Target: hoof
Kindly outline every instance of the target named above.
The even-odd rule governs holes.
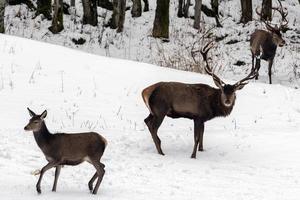
[[[41,194],[41,189],[40,188],[36,188],[38,194]]]
[[[94,190],[92,193],[94,195],[98,194],[96,193],[98,192]]]
[[[203,148],[199,148],[198,151],[204,151],[204,149]]]
[[[192,159],[196,159],[196,155],[192,154],[191,157]]]
[[[92,184],[89,184],[88,186],[91,193],[93,191],[93,187]]]
[[[159,152],[160,155],[164,156],[165,154],[163,152]]]

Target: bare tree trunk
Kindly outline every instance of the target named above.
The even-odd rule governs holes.
[[[133,2],[132,10],[131,11],[132,17],[140,17],[142,14],[142,9],[141,0],[132,0]]]
[[[194,26],[194,28],[199,30],[200,28],[201,13],[202,1],[203,0],[195,0],[195,8],[194,6],[195,10],[195,16],[193,28]]]
[[[83,24],[89,24],[93,26],[97,26],[98,22],[97,16],[98,17],[97,11],[97,7],[96,0],[82,0],[83,8],[83,13],[84,11],[83,18]]]
[[[245,24],[246,23],[252,20],[252,0],[241,0],[241,4],[242,12],[241,20],[240,21]]]
[[[70,2],[70,6],[73,7],[75,7],[75,0],[71,0]]]
[[[63,22],[63,0],[54,0],[54,12],[52,22],[52,26],[50,27],[49,28],[50,31],[55,34],[58,33],[64,29]]]
[[[124,23],[125,19],[126,9],[126,0],[113,0],[113,14],[111,19],[109,23],[111,29],[117,29],[117,32],[122,32],[123,30]]]
[[[152,32],[153,37],[158,38],[169,38],[169,6],[170,0],[157,0],[157,4],[154,23],[153,30],[153,34]]]
[[[149,4],[148,0],[143,0],[144,2],[144,10],[142,11],[146,12],[149,11]]]
[[[178,3],[179,1],[178,8],[177,16],[180,18],[184,16],[183,13],[183,6],[184,0],[179,0]]]
[[[51,14],[52,10],[51,5],[51,0],[37,0],[37,7],[36,16],[40,15],[41,14],[42,14],[49,20],[53,19],[52,18]]]
[[[211,4],[212,10],[215,14],[215,18],[217,26],[218,27],[222,27],[221,23],[219,21],[219,0],[211,0]]]
[[[272,19],[272,0],[263,0],[262,5],[262,18],[263,20],[267,20],[271,21]]]
[[[6,0],[0,0],[0,33],[5,33],[5,29],[4,22],[5,12]]]
[[[108,0],[97,0],[98,4],[99,7],[109,10],[113,10],[113,6],[111,2]]]
[[[186,2],[183,7],[183,14],[185,18],[188,18],[189,16],[189,9],[191,2],[190,4],[190,0],[186,0]]]

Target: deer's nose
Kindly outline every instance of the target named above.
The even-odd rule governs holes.
[[[279,46],[281,47],[285,45],[287,43],[283,40],[280,44]]]
[[[28,130],[28,126],[25,126],[24,129],[26,132]]]

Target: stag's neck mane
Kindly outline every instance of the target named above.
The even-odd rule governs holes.
[[[50,133],[44,121],[43,120],[41,127],[42,128],[38,131],[35,131],[33,132],[36,142],[41,149],[43,149],[44,146],[47,145],[53,136],[54,135]]]

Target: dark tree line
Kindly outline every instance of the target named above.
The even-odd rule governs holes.
[[[239,20],[243,23],[248,23],[246,22],[252,21],[253,16],[252,5],[252,0],[241,0],[241,7],[242,9],[241,20]],[[272,0],[262,0],[261,9],[262,7],[261,14],[262,12],[261,19],[266,20],[272,21]]]
[[[108,10],[112,10],[112,17],[107,25],[109,27],[113,29],[117,29],[117,32],[122,32],[124,24],[126,11],[127,9],[126,4],[126,0],[82,0],[83,12],[82,24],[88,24],[94,26],[98,26],[98,17],[97,8],[98,6]],[[51,4],[51,0],[37,0],[37,8],[32,4],[31,0],[7,0],[9,5],[26,4],[30,9],[35,11],[35,16],[42,15],[48,20],[52,20],[52,24],[48,29],[53,33],[58,33],[64,29],[63,22],[63,17],[64,13],[69,13],[68,9],[71,5],[75,10],[75,0],[70,0],[70,6],[64,3],[63,4],[63,0],[54,0],[53,7]],[[142,4],[141,0],[132,0],[133,4],[131,11],[132,17],[140,17],[142,14],[142,10],[145,12],[149,11],[149,4],[148,0],[143,0],[144,5],[144,9],[142,9]],[[5,0],[1,0],[0,9],[0,19],[2,23],[0,23],[0,30],[4,33],[4,13],[5,4],[2,4],[2,1],[5,2]]]
[[[0,0],[0,33],[4,33],[5,32],[4,21],[4,16],[5,8],[6,0]]]
[[[6,1],[9,5],[26,4],[28,8],[35,12],[35,16],[42,15],[48,20],[52,20],[52,24],[49,30],[53,33],[58,33],[64,29],[63,22],[63,16],[67,11],[69,6],[66,7],[62,0],[54,0],[53,7],[51,4],[51,0],[37,0],[37,8],[32,4],[31,0],[0,0],[0,32],[4,32],[4,13]],[[82,0],[83,12],[82,24],[88,24],[94,26],[98,26],[98,18],[97,7],[101,7],[112,11],[112,16],[107,25],[107,27],[118,30],[116,32],[122,32],[124,24],[126,11],[131,8],[126,7],[126,0]],[[200,30],[201,28],[201,11],[207,16],[215,18],[217,28],[222,26],[219,20],[219,0],[210,0],[210,8],[207,6],[202,4],[202,0],[177,0],[178,6],[177,17],[194,18],[193,28]],[[170,0],[156,0],[156,4],[155,17],[153,25],[152,36],[158,38],[169,38],[169,18]],[[253,19],[253,11],[252,0],[240,0],[241,8],[241,17],[240,22],[247,23]],[[149,4],[148,0],[129,0],[132,1],[131,15],[135,18],[141,16],[143,12],[149,11]],[[261,7],[261,18],[265,20],[271,20],[272,16],[272,0],[262,0]],[[189,16],[189,10],[192,5],[194,8],[194,16]],[[70,4],[75,10],[75,0],[71,0]]]

